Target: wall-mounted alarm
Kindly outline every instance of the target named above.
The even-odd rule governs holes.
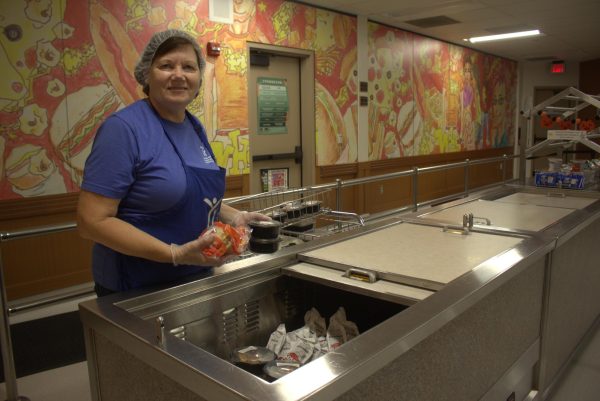
[[[210,56],[215,57],[219,56],[221,51],[221,47],[220,43],[212,42],[208,42],[207,45],[207,55]]]

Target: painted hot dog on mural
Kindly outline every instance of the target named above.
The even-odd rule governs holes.
[[[141,89],[135,80],[133,74],[134,69],[139,57],[138,52],[127,33],[116,18],[103,6],[98,1],[92,0],[90,4],[90,28],[93,42],[100,62],[104,72],[124,104],[130,104],[144,96]]]

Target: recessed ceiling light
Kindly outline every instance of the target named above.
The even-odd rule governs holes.
[[[524,37],[539,35],[540,31],[536,29],[536,30],[525,31],[508,33],[493,35],[486,36],[474,37],[467,39],[463,39],[472,43],[474,43],[499,40]]]

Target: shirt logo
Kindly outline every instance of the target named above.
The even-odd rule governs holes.
[[[204,201],[208,206],[210,208],[208,213],[207,226],[208,227],[213,225],[220,206],[221,200],[216,198],[217,197],[213,197],[212,200],[208,198],[204,198]]]

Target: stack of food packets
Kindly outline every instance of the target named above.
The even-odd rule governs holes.
[[[284,323],[280,324],[270,337],[266,347],[277,355],[277,359],[265,365],[265,371],[270,377],[278,378],[294,370],[309,361],[314,360],[337,348],[360,333],[356,324],[347,320],[344,308],[340,307],[329,319],[329,324],[327,328],[325,320],[314,307],[306,313],[304,318],[305,326],[288,333]]]

